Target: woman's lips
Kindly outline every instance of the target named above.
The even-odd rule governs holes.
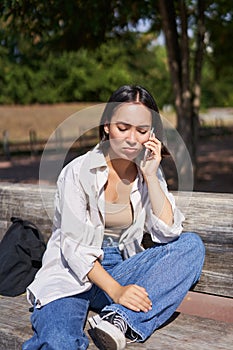
[[[132,154],[130,153],[135,153],[139,151],[137,148],[125,147],[123,148],[124,152],[128,153]]]

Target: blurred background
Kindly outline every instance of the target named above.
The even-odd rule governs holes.
[[[194,167],[194,191],[227,192],[233,193],[233,155],[232,150],[233,128],[233,48],[232,41],[233,23],[232,19],[233,11],[232,0],[206,1],[202,0],[178,1],[149,0],[139,1],[70,0],[66,2],[61,0],[3,0],[0,6],[0,181],[30,183],[38,183],[40,158],[47,140],[57,127],[72,114],[88,107],[107,101],[112,92],[123,84],[141,84],[153,94],[162,114],[180,134],[189,152]],[[95,129],[79,138],[70,151],[65,162],[84,152],[95,144],[99,138]],[[164,161],[164,168],[170,190],[177,189],[177,180],[176,167],[172,159]],[[64,135],[57,134],[54,146],[57,152],[65,143]]]

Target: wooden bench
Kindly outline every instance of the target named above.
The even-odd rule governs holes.
[[[233,211],[233,194],[174,192],[177,202],[185,214],[186,218],[184,225],[184,231],[196,231],[202,238],[206,248],[206,258],[201,279],[195,287],[187,296],[173,317],[172,321],[155,332],[145,343],[128,345],[129,348],[138,349],[193,350],[212,349],[231,349],[233,342]],[[47,240],[50,236],[53,212],[53,203],[55,190],[55,186],[47,186],[40,188],[36,185],[29,185],[2,183],[0,187],[0,240],[9,226],[11,216],[18,216],[33,221],[41,230]],[[0,350],[13,350],[20,349],[22,342],[32,334],[30,322],[29,304],[27,303],[25,294],[14,298],[0,296]],[[91,340],[89,348],[95,350],[95,346]],[[211,310],[207,310],[210,305]]]

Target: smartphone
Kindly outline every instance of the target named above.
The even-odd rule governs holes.
[[[143,160],[142,166],[145,166],[146,161],[150,151],[146,148],[144,155]],[[149,138],[153,136],[154,128],[153,126],[150,131]]]

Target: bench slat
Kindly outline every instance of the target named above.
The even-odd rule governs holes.
[[[232,347],[233,341],[233,324],[182,314],[175,313],[170,323],[154,332],[154,334],[144,343],[134,343],[126,347],[138,350],[142,349],[155,350],[159,349],[174,350],[195,350],[199,349],[212,350],[228,350]],[[14,298],[6,297],[0,297],[0,350],[20,350],[22,342],[29,338],[32,334],[31,328],[29,320],[31,314],[28,311],[29,304],[27,303],[25,294]],[[97,349],[91,339],[89,349]],[[85,328],[88,336],[89,324]]]

